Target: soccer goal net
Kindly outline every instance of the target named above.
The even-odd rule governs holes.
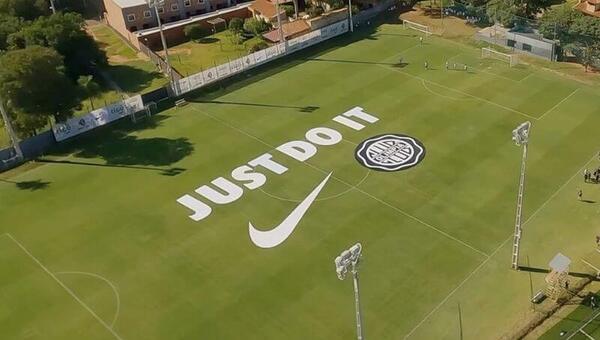
[[[403,25],[404,29],[411,29],[424,33],[428,36],[432,34],[432,33],[429,26],[424,25],[414,22],[407,20],[403,20]]]
[[[510,65],[510,67],[517,65],[518,61],[518,59],[516,55],[509,54],[500,52],[490,48],[484,47],[482,49],[482,58],[487,58],[494,59],[506,62]]]

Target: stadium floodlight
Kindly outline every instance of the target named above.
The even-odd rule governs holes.
[[[352,8],[352,4],[351,0],[348,0],[349,6],[348,5],[349,16],[349,20],[350,32],[353,32],[353,23]]]
[[[169,58],[168,49],[166,41],[163,30],[163,26],[160,18],[159,7],[163,7],[165,3],[165,0],[145,0],[150,8],[154,8],[155,13],[160,34],[161,40],[165,54],[165,60],[167,67],[167,72],[171,86],[171,87],[175,92],[174,80],[172,76],[172,69]]]
[[[529,135],[531,124],[529,121],[520,125],[512,131],[513,136],[512,139],[516,144],[518,146],[523,146],[523,150],[520,175],[518,192],[515,225],[514,237],[512,255],[512,269],[518,270],[520,265],[518,265],[520,246],[520,242],[522,231],[522,211],[524,191],[525,174],[527,153],[527,147],[529,140]]]
[[[336,268],[337,275],[340,280],[344,280],[348,271],[350,271],[353,275],[354,288],[356,321],[357,333],[357,340],[363,340],[362,329],[362,324],[360,310],[359,288],[358,277],[358,266],[362,251],[362,247],[360,243],[357,243],[347,250],[345,250],[334,260]]]

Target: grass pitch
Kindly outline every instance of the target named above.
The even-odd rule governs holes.
[[[597,160],[600,107],[599,90],[522,64],[517,68],[479,59],[480,50],[437,38],[426,39],[422,47],[416,34],[397,25],[384,25],[372,32],[358,32],[293,56],[225,89],[188,98],[190,106],[163,112],[144,125],[132,126],[127,122],[111,126],[66,145],[65,152],[47,156],[33,168],[3,175],[0,185],[0,329],[6,338],[91,339],[349,339],[355,335],[352,282],[337,280],[332,259],[356,241],[362,242],[361,297],[365,336],[374,339],[456,339],[461,332],[466,339],[499,338],[529,307],[530,277],[534,288],[542,287],[543,274],[510,271],[509,266],[518,175],[521,153],[511,140],[511,130],[527,119],[533,123],[528,168],[522,260],[543,269],[558,250],[573,258],[576,272],[580,255],[591,250],[600,220],[598,204],[578,202],[576,188],[583,188],[587,201],[600,201],[598,186],[582,183],[581,169],[600,165]],[[280,176],[266,171],[267,181],[260,189],[246,191],[235,203],[214,207],[211,216],[197,223],[188,218],[189,211],[175,200],[220,176],[230,178],[231,170],[266,152],[290,170]],[[409,170],[390,173],[368,171],[353,158],[357,142],[385,132],[408,134],[422,141],[428,152],[423,162]],[[278,247],[260,250],[248,237],[248,222],[266,229],[279,224],[330,171],[333,176],[290,237]],[[333,146],[319,146],[316,155],[302,164],[272,149],[288,140],[303,139],[307,130],[320,126],[337,129],[345,140]],[[359,131],[341,127],[331,118],[357,105],[381,119]],[[447,61],[471,65],[470,72],[445,70]]]

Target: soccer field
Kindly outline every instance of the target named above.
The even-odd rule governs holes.
[[[581,271],[579,257],[592,249],[600,220],[600,186],[582,183],[582,169],[599,167],[600,89],[525,64],[510,68],[507,64],[480,59],[479,49],[439,38],[427,38],[421,46],[417,33],[389,24],[370,32],[357,32],[294,55],[221,90],[189,97],[189,106],[168,110],[137,126],[125,121],[79,139],[28,169],[0,176],[0,331],[6,339],[349,339],[356,337],[352,280],[338,281],[333,259],[354,243],[362,242],[363,254],[360,270],[361,298],[365,339],[470,339],[498,339],[529,307],[530,285],[541,290],[544,274],[511,271],[510,256],[521,151],[511,140],[511,130],[526,120],[532,123],[527,170],[521,262],[542,269],[559,250],[574,260],[573,271]],[[367,169],[356,160],[355,148],[366,139],[386,133],[407,135],[420,141],[425,149],[423,161],[408,169],[390,172]],[[277,228],[321,184],[325,184],[293,230],[275,247],[261,249],[249,235],[249,223],[261,231]],[[317,152],[302,162],[276,148],[290,141],[310,141]],[[233,183],[232,193],[212,192],[215,204],[194,190],[220,177]],[[192,220],[192,211],[176,201],[187,194],[208,205]],[[249,163],[261,175],[242,181],[232,179],[232,170]],[[378,120],[365,121],[365,116],[342,116],[363,127],[333,119],[358,106]],[[445,62],[470,65],[469,71],[445,69]],[[275,164],[251,162],[267,152]],[[582,188],[587,203],[577,201],[577,188]]]

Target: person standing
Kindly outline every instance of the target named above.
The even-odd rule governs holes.
[[[579,199],[577,200],[582,201],[582,199],[583,193],[581,189],[578,189],[578,194],[577,192],[578,198]]]
[[[423,37],[419,37],[420,43],[422,46],[423,42]]]
[[[425,61],[424,64],[425,69],[428,70],[429,65],[427,61]]]

